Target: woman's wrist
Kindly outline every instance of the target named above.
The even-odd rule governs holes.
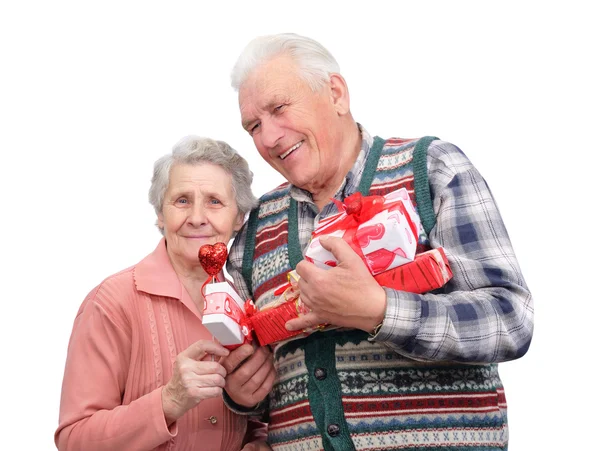
[[[161,397],[162,403],[162,407],[166,423],[168,427],[170,426],[179,418],[177,406],[173,399],[170,395],[166,385],[162,387]]]

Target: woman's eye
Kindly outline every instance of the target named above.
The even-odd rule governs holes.
[[[185,198],[178,198],[176,202],[180,204],[187,204],[188,202],[189,201]]]
[[[221,203],[222,202],[217,199],[211,199],[210,202],[212,205],[220,205]]]

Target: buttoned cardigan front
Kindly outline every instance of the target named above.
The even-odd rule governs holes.
[[[249,437],[260,437],[262,424],[235,414],[225,407],[221,397],[205,400],[168,427],[162,410],[161,389],[171,378],[174,358],[198,339],[212,340],[212,335],[202,324],[202,317],[171,265],[164,237],[153,252],[136,265],[109,277],[91,291],[82,304],[76,317],[69,345],[62,390],[59,424],[54,439],[59,450],[166,450],[177,451],[201,449],[240,450],[249,424]]]

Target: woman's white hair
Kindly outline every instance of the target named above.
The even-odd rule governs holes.
[[[174,146],[171,154],[165,155],[156,161],[149,191],[149,202],[154,208],[157,215],[162,212],[164,197],[169,185],[171,167],[177,164],[198,165],[204,163],[214,164],[222,168],[231,175],[232,185],[237,206],[240,214],[246,215],[251,209],[257,205],[257,200],[251,189],[253,174],[250,170],[247,161],[225,142],[191,135],[183,138]]]
[[[254,39],[245,47],[238,59],[231,73],[232,87],[237,91],[252,72],[261,65],[280,55],[288,55],[295,61],[299,69],[299,74],[308,84],[314,92],[319,91],[329,79],[330,73],[339,73],[340,69],[338,63],[328,50],[316,41],[310,38],[291,33],[261,36]]]

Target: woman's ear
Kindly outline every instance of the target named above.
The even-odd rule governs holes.
[[[164,217],[162,213],[159,213],[157,216],[157,226],[162,230],[164,230]]]
[[[330,76],[330,82],[331,98],[334,105],[339,115],[344,115],[349,113],[349,94],[347,86],[345,80],[341,75],[333,72]]]
[[[244,214],[240,212],[237,216],[235,220],[234,226],[234,230],[235,232],[239,232],[241,229],[244,223]]]

